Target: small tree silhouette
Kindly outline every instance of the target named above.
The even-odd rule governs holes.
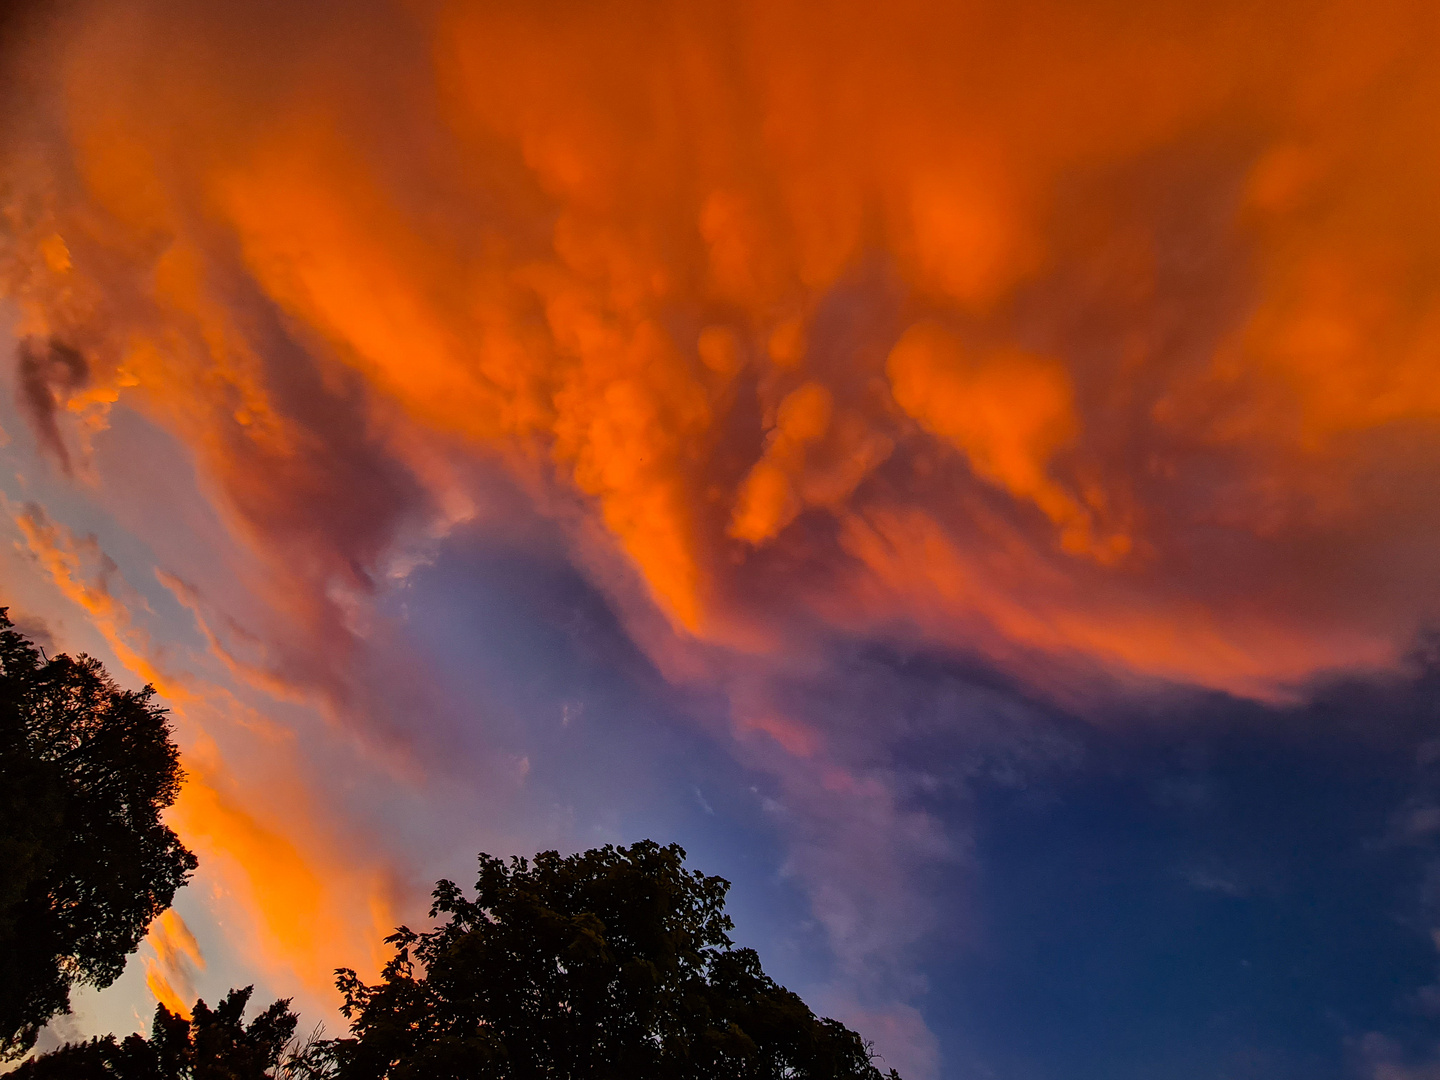
[[[231,990],[223,1002],[211,1010],[203,1000],[197,1002],[189,1020],[157,1005],[149,1040],[136,1033],[118,1041],[114,1035],[77,1044],[70,1044],[21,1064],[11,1075],[17,1080],[269,1080],[286,1075],[288,1061],[303,1062],[303,1054],[287,1054],[298,1021],[286,1000],[277,1000],[246,1026],[242,1017],[254,988]]]

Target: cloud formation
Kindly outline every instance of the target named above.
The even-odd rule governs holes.
[[[255,966],[299,978],[306,993],[326,994],[335,957],[352,953],[369,960],[392,923],[391,908],[400,889],[384,853],[357,850],[338,835],[334,821],[298,773],[303,763],[289,746],[294,735],[257,713],[226,686],[199,678],[182,658],[154,642],[142,619],[151,612],[148,602],[118,575],[118,566],[93,536],[77,537],[34,505],[19,508],[14,521],[34,560],[60,593],[88,614],[92,624],[130,673],[159,690],[172,715],[178,740],[184,747],[185,783],[169,817],[186,844],[206,861],[206,877],[237,940]],[[193,972],[206,966],[197,943],[180,916],[169,911],[147,938],[157,957],[146,964],[146,982],[159,1001],[185,1013],[193,1002]]]
[[[182,433],[215,480],[236,526],[275,555],[275,576],[364,592],[402,520],[447,497],[448,480],[425,467],[437,439],[577,493],[677,631],[729,645],[788,621],[800,589],[765,611],[746,588],[800,546],[807,575],[852,593],[907,571],[911,550],[847,551],[842,536],[926,534],[961,575],[982,574],[1057,631],[1029,632],[981,598],[955,603],[976,625],[946,632],[893,584],[867,621],[915,620],[965,646],[988,635],[1089,654],[1140,673],[1246,688],[1332,663],[1380,661],[1430,598],[1386,582],[1367,599],[1316,587],[1294,548],[1324,546],[1339,577],[1425,510],[1402,493],[1433,460],[1434,241],[1420,222],[1435,156],[1421,123],[1429,76],[1413,43],[1431,31],[1424,5],[1389,4],[1379,20],[1346,3],[1236,10],[1201,27],[1168,9],[1153,21],[1069,9],[839,5],[825,17],[801,8],[609,6],[565,14],[499,4],[370,5],[363,20],[277,14],[275,39],[255,40],[247,18],[156,3],[122,25],[85,7],[40,49],[57,112],[12,158],[37,171],[17,218],[12,278],[38,342],[21,385],[46,443],[63,455],[54,409],[101,412],[122,395]],[[295,618],[339,643],[337,601],[294,589]],[[1037,576],[1063,585],[1025,596]]]
[[[180,916],[171,909],[162,913],[148,932],[146,942],[154,951],[154,958],[146,961],[146,983],[153,996],[173,1013],[189,1018],[191,1007],[196,999],[193,981],[196,971],[205,969],[204,956],[193,934]]]
[[[1180,683],[1279,698],[1321,670],[1390,665],[1437,606],[1434,484],[1440,480],[1440,232],[1430,207],[1440,175],[1434,6],[1405,0],[1150,6],[1049,3],[538,3],[185,4],[152,0],[136,6],[75,3],[10,58],[32,105],[8,130],[5,289],[22,314],[21,397],[42,444],[69,470],[119,409],[141,413],[185,447],[242,566],[252,608],[242,620],[164,568],[168,589],[199,617],[211,647],[250,685],[320,705],[335,722],[383,746],[417,742],[377,690],[381,599],[460,524],[503,533],[510,498],[549,521],[669,682],[721,696],[720,729],[780,784],[806,813],[791,835],[836,940],[859,956],[891,948],[850,927],[870,894],[833,895],[836,852],[906,852],[901,861],[954,857],[956,845],[905,800],[886,753],[898,720],[849,731],[786,702],[789,685],[826,686],[838,642],[859,639],[986,660],[1076,708],[1097,678],[1128,686]],[[31,515],[36,553],[60,551]]]

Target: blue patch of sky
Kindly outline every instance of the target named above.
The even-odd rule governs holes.
[[[786,853],[761,803],[771,781],[740,768],[729,753],[719,702],[673,690],[633,645],[604,599],[554,548],[493,542],[474,535],[452,538],[433,565],[415,570],[405,590],[392,601],[411,612],[407,634],[443,679],[447,699],[474,702],[472,748],[477,755],[498,750],[528,762],[524,797],[530,822],[556,821],[549,842],[566,849],[649,838],[686,847],[691,866],[733,882],[728,908],[737,925],[736,940],[759,949],[769,971],[796,986],[824,981],[828,961],[806,902],[795,884],[780,873]],[[452,874],[463,881],[469,865],[454,867]],[[710,715],[716,724],[696,723],[696,715]]]
[[[923,1008],[951,1063],[945,1075],[1044,1080],[1218,1079],[1325,1080],[1358,1075],[1357,1048],[1375,1031],[1419,1059],[1440,1039],[1440,1025],[1424,1002],[1437,974],[1433,880],[1439,858],[1426,809],[1436,775],[1424,764],[1436,733],[1434,681],[1424,677],[1406,687],[1350,685],[1303,709],[1273,711],[1223,701],[1169,723],[1084,732],[1084,755],[1022,783],[977,781],[965,811],[976,836],[976,862],[965,885],[975,901],[977,926],[965,945],[927,964],[932,989]]]

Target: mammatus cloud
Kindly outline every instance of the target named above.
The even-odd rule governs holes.
[[[1403,1],[1148,8],[1144,19],[1100,4],[554,4],[468,3],[190,6],[156,1],[123,11],[77,3],[13,59],[33,106],[9,130],[6,279],[27,344],[20,389],[41,441],[66,463],[118,407],[141,412],[188,447],[266,613],[246,644],[210,619],[214,646],[371,736],[389,723],[364,689],[374,605],[400,548],[467,519],[500,528],[477,501],[474,476],[500,473],[558,526],[662,672],[676,684],[721,690],[737,743],[767,737],[783,756],[766,765],[814,816],[855,825],[812,846],[819,854],[898,827],[916,860],[951,850],[902,799],[883,750],[893,731],[881,715],[863,738],[776,704],[777,686],[805,670],[820,685],[833,641],[858,638],[984,657],[1070,701],[1097,674],[1139,686],[1163,680],[1281,696],[1321,669],[1389,664],[1436,607],[1435,482],[1440,471],[1440,232],[1430,208],[1439,174],[1433,5]],[[818,854],[798,856],[823,907],[838,876]]]
[[[919,5],[835,10],[817,38],[797,9],[608,7],[562,20],[501,5],[376,6],[349,27],[280,16],[275,41],[252,41],[241,18],[156,5],[121,26],[86,8],[38,49],[54,109],[17,134],[12,283],[31,334],[23,393],[47,443],[57,407],[96,416],[122,398],[172,426],[196,449],[237,529],[276,552],[275,576],[364,592],[401,519],[444,497],[447,481],[417,459],[435,438],[577,493],[679,633],[740,645],[815,611],[805,583],[841,596],[870,629],[905,620],[967,648],[1018,639],[1047,653],[1068,647],[1135,672],[1251,688],[1325,664],[1381,660],[1430,599],[1386,582],[1367,599],[1315,588],[1294,548],[1322,536],[1334,567],[1357,569],[1421,508],[1400,475],[1434,460],[1431,431],[1440,403],[1428,387],[1433,299],[1422,180],[1435,161],[1422,121],[1428,75],[1411,44],[1429,22],[1422,5],[1391,4],[1378,22],[1347,4],[1317,5],[1302,33],[1287,10],[1237,11],[1224,30],[1037,9],[1024,19],[979,5],[942,15]],[[962,574],[986,578],[946,605],[974,625],[943,629],[897,581],[915,554],[847,539],[896,529],[928,540]],[[343,642],[337,599],[292,588],[287,601],[309,631]],[[801,582],[767,605],[755,588],[798,560]],[[384,61],[357,80],[358,58],[384,41]],[[297,43],[312,31],[328,43],[325,62]],[[1011,606],[1057,628],[1026,630]]]

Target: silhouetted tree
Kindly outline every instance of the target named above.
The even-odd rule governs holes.
[[[629,848],[609,846],[564,858],[553,852],[508,862],[481,854],[476,898],[471,902],[453,882],[437,883],[431,915],[446,920],[434,930],[419,934],[403,927],[387,940],[397,948],[377,985],[366,985],[348,968],[336,973],[354,1037],[328,1044],[332,1063],[341,1080],[779,1080],[882,1080],[859,1036],[835,1020],[817,1018],[799,997],[767,978],[753,950],[732,948],[732,921],[722,912],[729,882],[685,869],[683,849],[644,841]]]
[[[159,816],[177,797],[181,774],[169,726],[149,687],[138,693],[120,690],[93,657],[60,655],[46,661],[0,608],[0,881],[0,1059],[26,1052],[46,1022],[69,1009],[69,991],[76,981],[106,987],[119,975],[153,919],[166,908],[197,863]]]
[[[294,1051],[287,1060],[286,1049],[298,1024],[287,1000],[278,1000],[246,1025],[242,1018],[253,989],[234,990],[213,1010],[202,1000],[196,1003],[190,1021],[157,1005],[149,1040],[136,1033],[120,1041],[113,1035],[63,1047],[25,1062],[10,1075],[16,1080],[270,1080],[291,1073],[287,1066],[298,1058]]]

